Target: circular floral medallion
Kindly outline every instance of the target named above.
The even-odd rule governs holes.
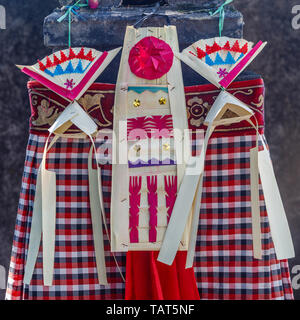
[[[131,50],[129,56],[129,65],[132,72],[137,76],[144,79],[152,80],[160,78],[170,70],[172,66],[173,62],[174,55],[172,49],[166,42],[155,37],[149,36],[151,37],[146,37],[139,41]]]

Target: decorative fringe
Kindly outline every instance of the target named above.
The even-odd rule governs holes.
[[[141,193],[142,177],[137,177],[131,176],[130,179],[129,187],[130,199],[129,198],[130,206],[129,212],[130,216],[129,218],[130,238],[130,242],[133,243],[138,243],[139,238],[138,234],[139,216],[139,211],[141,199]]]
[[[167,222],[169,223],[170,218],[172,213],[176,198],[177,194],[177,176],[165,176],[164,178],[166,197],[166,205],[168,209],[167,210]]]
[[[147,176],[148,199],[150,217],[149,224],[149,242],[156,242],[157,238],[157,229],[156,231],[157,223],[157,208],[158,204],[157,187],[157,176]]]

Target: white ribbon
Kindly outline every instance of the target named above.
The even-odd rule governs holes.
[[[216,126],[228,124],[245,120],[249,122],[257,132],[256,147],[250,151],[251,156],[251,199],[252,221],[253,249],[255,258],[260,259],[262,255],[261,242],[260,214],[259,201],[258,169],[259,165],[258,160],[258,127],[253,124],[249,119],[254,115],[252,110],[239,100],[223,90],[219,95],[207,116],[204,123],[208,126],[200,157],[195,159],[197,164],[197,170],[187,170],[177,197],[172,214],[163,242],[158,258],[160,262],[171,265],[175,257],[191,207],[193,206],[193,216],[187,257],[186,268],[193,267],[193,262],[197,237],[203,182],[205,157],[209,139],[213,132]],[[222,118],[227,109],[237,114],[237,117],[231,118]]]
[[[195,201],[195,195],[198,189],[202,191],[202,180],[204,169],[204,163],[206,150],[210,134],[212,131],[210,126],[206,134],[200,157],[191,157],[186,169],[173,209],[172,213],[164,238],[157,261],[170,265],[172,264],[177,252],[190,212],[194,203],[193,214],[193,218],[189,243],[189,248],[191,248],[191,241],[194,241],[195,227],[198,226],[198,219],[194,216],[200,213],[195,213],[195,207],[200,207]],[[197,201],[201,202],[201,193],[196,196]],[[190,252],[188,256],[192,256]]]
[[[274,246],[276,254],[277,260],[288,259],[295,257],[295,253],[292,239],[286,215],[280,194],[269,152],[264,141],[263,137],[260,137],[264,148],[263,151],[258,151],[258,165],[261,182],[264,195],[270,228]]]
[[[42,230],[42,211],[43,213],[42,204],[42,174],[41,172],[44,165],[45,159],[45,152],[43,152],[43,156],[41,164],[38,170],[37,178],[36,183],[36,189],[33,207],[30,236],[26,263],[25,266],[25,270],[23,282],[26,284],[30,284],[32,277],[39,250],[41,240]],[[45,150],[49,151],[58,138],[58,136],[55,136],[48,147],[48,143],[49,137],[46,141],[45,146]]]
[[[89,155],[88,165],[89,179],[90,202],[96,260],[99,284],[107,285],[103,237],[101,216],[102,215],[106,230],[107,228],[105,218],[102,192],[101,187],[101,173],[98,165],[96,149],[92,136],[97,130],[97,126],[94,122],[75,101],[66,108],[58,118],[49,130],[50,134],[46,142],[43,154],[43,158],[38,172],[30,235],[27,259],[25,267],[24,283],[29,284],[32,278],[41,240],[41,234],[43,234],[43,274],[45,286],[51,286],[53,281],[55,245],[56,204],[56,173],[46,170],[46,155],[49,150],[57,140],[73,123],[91,139],[92,145]],[[92,169],[92,149],[96,153],[97,170]],[[48,149],[48,141],[52,133],[56,134]]]

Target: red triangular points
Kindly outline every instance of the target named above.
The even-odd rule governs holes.
[[[44,64],[39,60],[38,61],[39,67],[41,71],[44,71],[46,68]]]
[[[226,50],[230,51],[231,49],[229,41],[227,41],[225,45],[223,47],[224,50]]]
[[[241,53],[242,52],[240,47],[239,44],[238,40],[237,39],[233,46],[231,50],[232,51],[236,52],[240,52]]]
[[[91,79],[105,60],[109,54],[109,52],[105,51],[96,59],[96,61],[91,67],[79,81],[74,89],[70,90],[65,89],[61,84],[58,84],[51,80],[50,80],[45,76],[39,72],[34,71],[29,67],[24,66],[21,71],[32,77],[47,87],[51,90],[66,98],[70,100],[74,100],[81,96],[83,90],[89,83]],[[42,62],[39,64],[41,68],[44,66]],[[48,58],[51,62],[49,56]]]
[[[70,48],[69,51],[69,55],[68,60],[70,60],[76,58],[76,56],[72,48]]]
[[[60,63],[66,62],[68,59],[64,52],[62,51],[60,51],[61,57],[60,61],[62,62]]]
[[[67,55],[62,51],[60,51],[60,58],[55,54],[53,54],[53,63],[49,57],[47,57],[46,63],[46,67],[42,62],[39,62],[40,69],[43,71],[47,68],[51,67],[56,66],[70,60],[75,59],[81,59],[85,60],[92,61],[96,58],[92,56],[92,50],[89,51],[87,55],[85,55],[84,49],[83,46],[77,55],[75,54],[73,49],[71,47],[69,50],[69,56],[65,56]]]
[[[46,64],[46,69],[49,68],[53,66],[53,64],[49,57],[47,55]]]
[[[77,55],[77,58],[80,59],[84,59],[85,57],[84,50],[83,46],[80,51]]]
[[[248,52],[248,43],[244,43],[246,44],[242,47],[241,51],[244,55],[245,54]]]
[[[203,58],[207,55],[206,54],[202,49],[198,48],[197,49],[197,54],[198,58],[202,59]]]
[[[231,47],[229,42],[228,40],[222,48],[216,41],[212,46],[206,45],[205,51],[198,47],[197,48],[197,57],[200,59],[204,58],[207,55],[223,50],[234,52],[236,52],[246,54],[248,51],[248,43],[245,43],[243,47],[241,49],[239,43],[239,42],[237,39],[232,47]],[[196,55],[191,51],[189,52],[194,55]]]
[[[211,54],[221,50],[221,48],[215,41],[214,44],[211,46],[206,45],[206,52],[207,54]]]
[[[53,65],[55,66],[61,63],[57,56],[54,54],[53,57]]]
[[[85,57],[87,60],[92,61],[96,58],[92,56],[92,51],[91,49]]]

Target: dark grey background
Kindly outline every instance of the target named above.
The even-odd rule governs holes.
[[[300,0],[235,0],[235,6],[243,13],[245,22],[244,33],[245,38],[252,41],[265,40],[269,42],[267,47],[251,66],[252,70],[262,75],[265,81],[266,89],[266,132],[279,185],[291,228],[295,246],[297,258],[290,260],[290,266],[300,265],[300,215],[299,211],[300,203],[300,168],[299,164],[300,156],[300,145],[298,141],[300,137],[300,111],[298,85],[300,78],[299,70],[300,58],[300,30],[292,30],[291,21],[293,16],[291,12],[293,5],[300,4]],[[50,13],[57,5],[57,0],[0,0],[0,5],[6,6],[7,24],[7,30],[0,30],[0,178],[0,264],[8,268],[24,160],[28,133],[28,120],[30,113],[26,85],[28,78],[16,69],[14,64],[32,64],[36,59],[44,56],[49,50],[44,47],[42,29],[44,17]],[[300,299],[300,290],[294,290],[296,299]],[[0,290],[0,299],[4,297],[4,290]]]

